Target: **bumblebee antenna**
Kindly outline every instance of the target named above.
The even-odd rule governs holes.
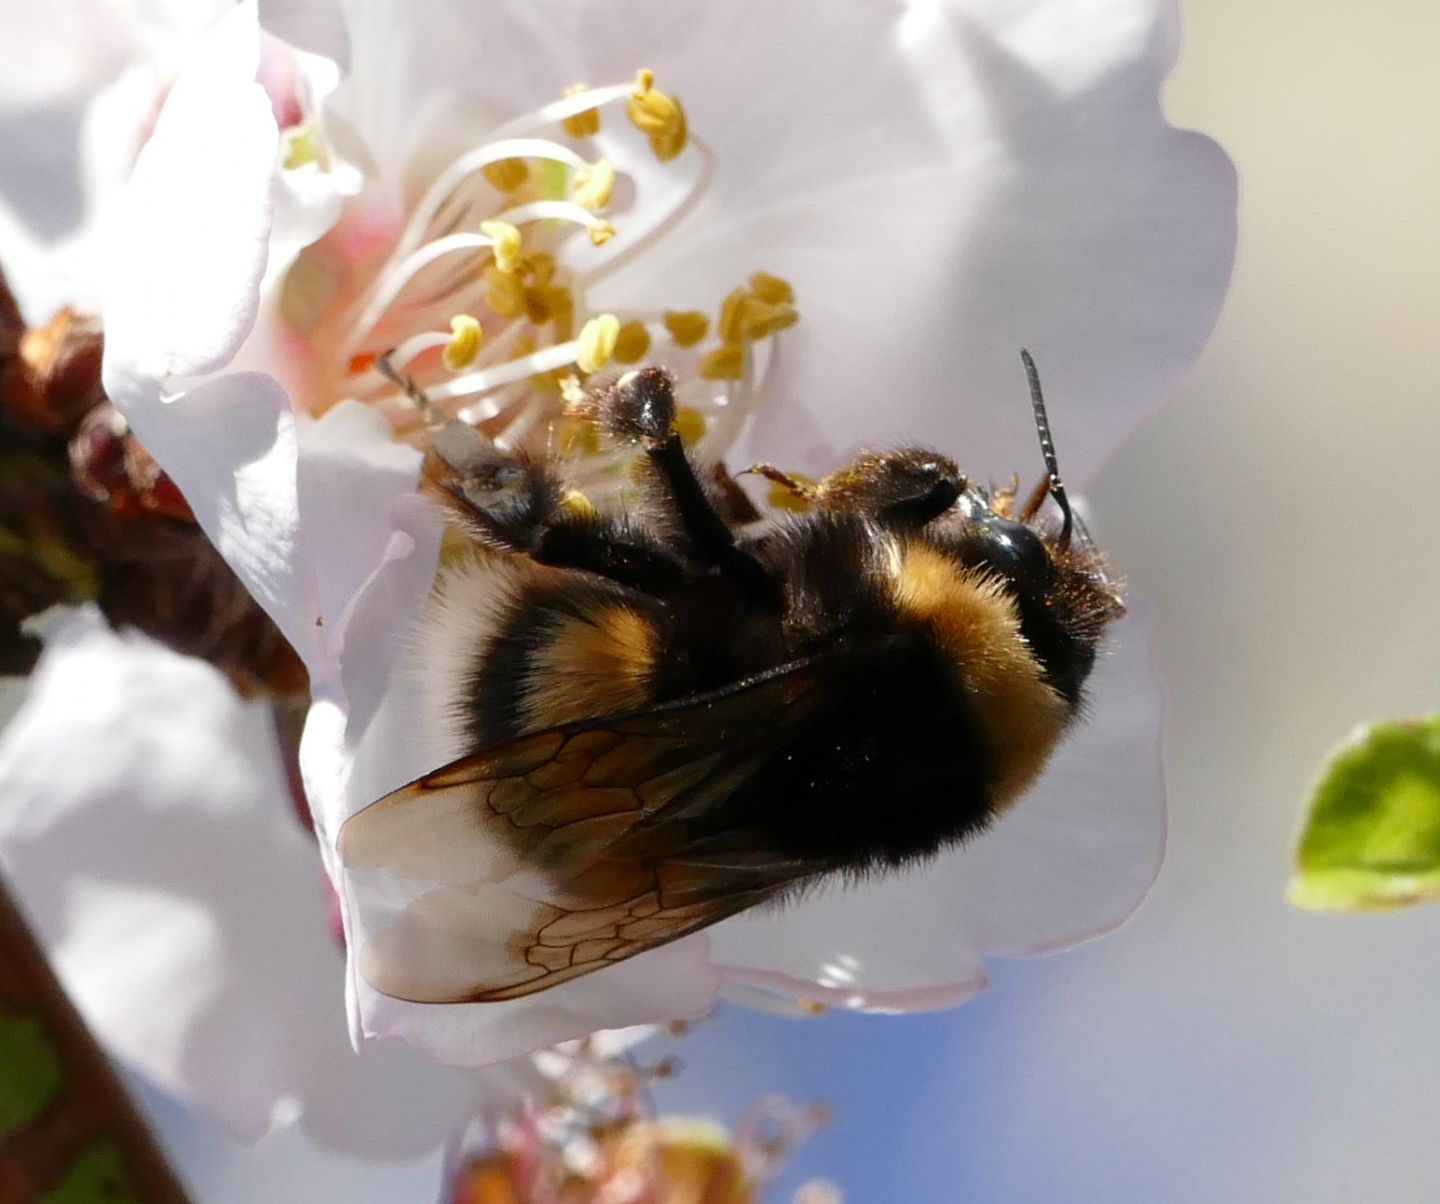
[[[1060,548],[1067,548],[1070,542],[1074,520],[1059,470],[1050,430],[1042,391],[1036,366],[1028,350],[1022,348],[1020,354],[1027,374],[1035,422],[1049,479],[1049,492],[1062,512],[1063,522],[1058,542]]]
[[[377,357],[375,366],[384,377],[402,390],[407,398],[419,411],[425,424],[432,427],[440,424],[443,420],[437,417],[433,404],[423,390],[419,388],[408,374],[403,373],[394,366],[392,357],[396,349],[392,348]]]

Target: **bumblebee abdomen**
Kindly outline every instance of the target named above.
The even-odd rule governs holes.
[[[812,716],[795,731],[786,751],[771,758],[715,817],[720,825],[742,824],[758,830],[773,847],[832,869],[906,863],[984,828],[994,816],[990,789],[995,759],[984,728],[966,696],[943,649],[921,631],[903,631],[870,638],[847,652]]]

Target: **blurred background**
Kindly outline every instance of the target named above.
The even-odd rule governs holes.
[[[1072,953],[1033,962],[992,962],[993,987],[962,1010],[910,1018],[828,1016],[790,1021],[728,1009],[677,1046],[687,1069],[659,1091],[662,1106],[735,1120],[753,1097],[771,1090],[830,1102],[836,1119],[800,1152],[773,1199],[815,1174],[837,1180],[851,1204],[1016,1204],[1031,1201],[1429,1204],[1440,1198],[1440,1038],[1440,906],[1380,916],[1314,916],[1289,910],[1283,898],[1300,804],[1323,756],[1358,720],[1440,707],[1440,528],[1434,518],[1440,439],[1440,6],[1416,0],[1364,6],[1332,0],[1208,0],[1187,6],[1188,40],[1166,97],[1173,122],[1214,135],[1239,165],[1242,191],[1241,243],[1234,287],[1213,343],[1167,409],[1122,450],[1089,495],[1102,540],[1157,617],[1160,662],[1169,686],[1170,854],[1157,887],[1142,911],[1119,933]],[[201,1204],[303,1199],[320,1204],[432,1200],[437,1163],[367,1167],[322,1154],[293,1133],[248,1150],[149,1092],[141,1096]]]

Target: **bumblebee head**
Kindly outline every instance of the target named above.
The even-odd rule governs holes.
[[[1044,668],[1049,682],[1073,705],[1078,705],[1081,688],[1092,667],[1099,642],[1107,625],[1125,613],[1121,592],[1078,514],[1072,508],[1060,474],[1036,367],[1028,352],[1022,351],[1046,475],[1018,514],[1011,514],[1011,493],[995,494],[973,483],[966,483],[952,508],[931,530],[943,550],[967,569],[980,571],[1000,583],[1015,605],[1025,639]],[[1040,513],[1046,497],[1052,499],[1058,515]]]

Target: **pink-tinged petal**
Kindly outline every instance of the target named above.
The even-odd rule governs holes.
[[[180,75],[139,158],[109,241],[112,253],[106,268],[106,386],[122,411],[148,398],[175,378],[215,371],[230,361],[255,323],[259,302],[258,287],[267,262],[278,135],[268,96],[255,81],[260,52],[253,4],[245,4],[204,39]]]
[[[1159,760],[1162,708],[1160,686],[1149,658],[1148,623],[1138,607],[1115,631],[1089,682],[1090,714],[1066,739],[1040,782],[984,836],[928,865],[851,888],[834,886],[783,908],[751,913],[724,923],[712,932],[712,959],[731,981],[761,987],[781,996],[864,1010],[920,1009],[953,1005],[985,986],[983,956],[1052,952],[1108,931],[1131,915],[1158,873],[1164,845],[1164,782]]]
[[[115,635],[94,612],[81,611],[57,625],[21,710],[0,738],[0,860],[52,954],[64,984],[97,1034],[120,1059],[249,1140],[300,1114],[312,1135],[340,1148],[397,1156],[435,1147],[470,1105],[480,1080],[427,1064],[396,1043],[355,1058],[339,1013],[345,962],[325,923],[329,905],[311,839],[294,821],[268,711],[239,699],[219,672],[135,635]]]

